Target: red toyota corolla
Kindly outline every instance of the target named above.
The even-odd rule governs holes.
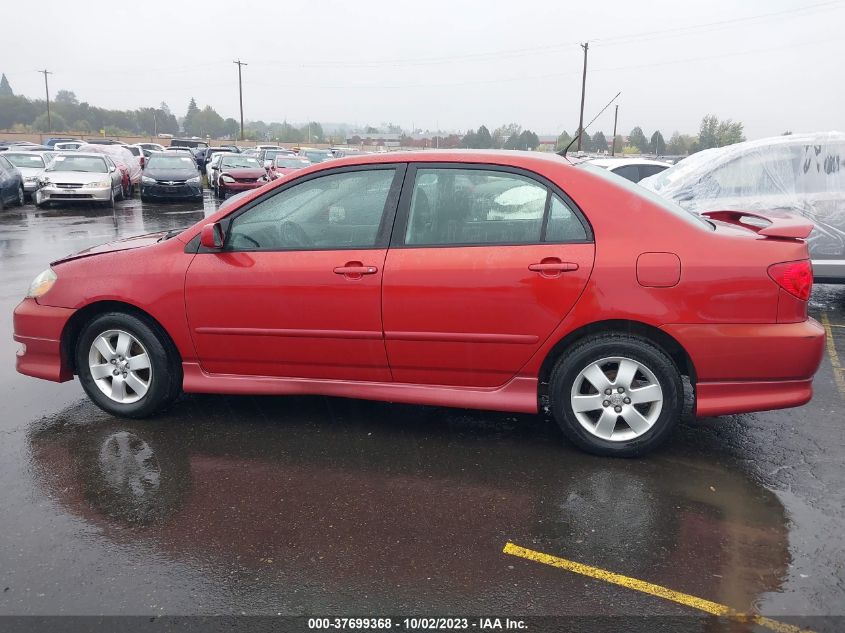
[[[813,226],[796,216],[760,217],[733,211],[696,216],[598,167],[571,165],[555,155],[476,151],[396,153],[347,158],[306,168],[260,188],[185,231],[140,236],[83,251],[57,262],[38,277],[13,317],[20,373],[62,382],[78,374],[86,393],[103,409],[118,416],[147,417],[171,403],[181,391],[244,394],[315,394],[520,412],[536,412],[546,403],[566,435],[584,450],[607,455],[639,455],[663,442],[678,422],[684,402],[682,376],[693,385],[696,415],[705,416],[798,406],[810,400],[812,378],[823,356],[824,330],[806,314],[813,277],[804,240]]]

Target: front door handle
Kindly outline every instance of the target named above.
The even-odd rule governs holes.
[[[350,279],[359,279],[363,277],[363,275],[370,275],[379,272],[376,266],[365,266],[363,263],[356,261],[351,262],[347,262],[344,266],[334,268],[333,272],[336,274],[343,275]]]
[[[579,267],[578,263],[570,262],[564,262],[557,258],[544,258],[541,262],[530,264],[527,268],[533,272],[539,272],[542,276],[549,277],[555,277],[564,272],[576,271]]]

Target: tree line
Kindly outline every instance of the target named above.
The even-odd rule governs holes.
[[[191,136],[234,139],[240,136],[240,123],[233,118],[224,118],[209,105],[200,108],[194,98],[190,99],[185,116],[178,120],[164,101],[157,107],[144,107],[133,110],[115,110],[97,107],[80,101],[71,90],[59,90],[51,102],[51,129],[55,132],[104,133],[109,136],[172,134],[184,133]],[[658,129],[648,138],[641,127],[635,126],[626,138],[618,134],[615,140],[616,154],[649,153],[659,155],[684,155],[701,150],[744,141],[743,124],[729,119],[720,121],[714,114],[703,116],[698,135],[686,135],[675,131],[667,141]],[[515,123],[498,126],[492,132],[485,124],[462,135],[449,134],[430,139],[421,140],[402,134],[400,126],[388,125],[388,132],[401,134],[400,145],[407,146],[455,148],[536,150],[540,145],[538,134]],[[47,132],[48,128],[45,101],[14,94],[6,76],[0,77],[0,130]],[[244,127],[244,137],[251,140],[273,139],[280,142],[303,143],[344,142],[346,138],[335,138],[325,133],[320,123],[311,121],[299,127],[286,122],[248,121]],[[581,149],[588,152],[610,152],[611,143],[601,130],[591,134],[585,130],[581,140]],[[564,130],[555,141],[555,150],[560,151],[569,145],[573,137]],[[367,126],[364,135],[380,132],[375,128]]]

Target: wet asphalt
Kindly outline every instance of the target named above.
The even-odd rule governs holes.
[[[82,207],[36,210],[31,204],[0,213],[0,615],[360,614],[620,615],[689,615],[689,607],[501,553],[507,542],[637,578],[749,612],[775,617],[845,615],[845,374],[834,375],[835,355],[845,365],[845,287],[817,286],[811,303],[814,317],[827,320],[834,338],[815,380],[813,402],[796,409],[685,422],[667,446],[647,459],[619,460],[587,456],[566,444],[549,418],[316,397],[184,396],[166,415],[145,422],[115,419],[88,403],[77,381],[57,385],[16,374],[11,314],[33,277],[55,258],[114,238],[190,225],[217,208],[207,191],[204,208],[187,205],[143,205],[136,199],[118,203],[115,211]],[[842,630],[843,620],[820,620],[815,630]]]

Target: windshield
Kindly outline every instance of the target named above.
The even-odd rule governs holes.
[[[309,161],[303,158],[290,157],[284,156],[280,156],[275,159],[275,166],[279,168],[283,168],[296,169],[305,167],[311,164]]]
[[[686,221],[710,229],[714,228],[712,224],[697,214],[687,210],[678,205],[635,183],[604,168],[585,162],[581,162],[575,166],[588,171],[614,184],[650,201],[676,216]]]
[[[5,156],[15,167],[24,168],[43,168],[45,164],[41,156],[32,154],[11,154],[7,153]]]
[[[221,159],[222,168],[261,168],[262,166],[260,162],[256,158],[247,156],[233,156],[231,157],[225,157]]]
[[[108,170],[104,159],[98,157],[84,156],[56,156],[53,162],[47,167],[46,171],[67,171],[97,173],[107,173]]]
[[[139,147],[125,146],[125,150],[126,149],[135,156],[140,156],[141,154],[141,150]]]
[[[196,164],[194,160],[187,156],[179,155],[173,155],[171,156],[154,156],[149,158],[147,165],[147,169],[185,169],[196,170]]]

